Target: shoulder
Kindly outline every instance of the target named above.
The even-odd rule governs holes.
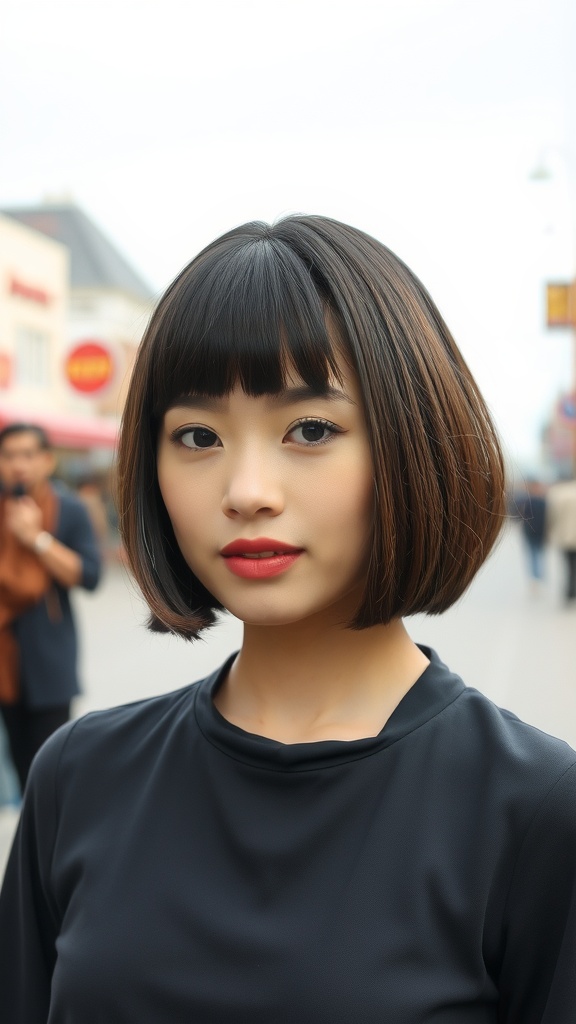
[[[459,808],[473,807],[488,827],[490,821],[501,820],[518,832],[523,830],[541,802],[561,778],[576,762],[576,752],[565,742],[523,721],[514,713],[498,706],[478,689],[467,686],[442,663],[436,654],[428,649],[431,664],[420,682],[426,682],[427,687],[421,688],[421,699],[425,706],[424,728],[414,733],[409,753],[432,784],[435,779],[440,800],[447,785]],[[438,711],[433,716],[429,709]]]
[[[511,818],[519,816],[527,823],[558,786],[557,795],[563,793],[571,805],[573,814],[576,807],[576,752],[564,741],[548,734],[518,718],[515,714],[496,705],[483,694],[472,688],[465,688],[449,709],[451,756],[456,759],[466,777],[474,777],[478,789],[488,796],[489,792]]]
[[[52,488],[57,498],[61,515],[75,517],[87,515],[86,507],[80,498],[71,490],[59,481],[52,481]]]
[[[418,696],[424,713],[416,719],[416,724],[424,724],[431,732],[436,752],[463,768],[469,763],[475,766],[482,766],[485,775],[506,772],[526,778],[531,775],[552,779],[576,762],[576,751],[567,743],[522,720],[513,712],[499,706],[479,690],[466,684],[443,663],[434,650],[421,646],[431,662],[413,690]]]
[[[84,502],[73,492],[59,481],[52,481],[52,488],[57,500],[57,521],[56,534],[60,539],[67,538],[81,544],[91,543],[93,534],[89,512]]]
[[[177,733],[182,721],[193,729],[195,695],[205,679],[170,693],[113,708],[91,712],[62,726],[45,743],[35,758],[30,775],[30,789],[52,787],[61,795],[67,792],[81,792],[88,780],[97,778],[104,786],[106,779],[112,787],[126,774],[150,771],[157,752],[170,743],[171,734]]]
[[[148,736],[157,731],[167,731],[181,715],[188,715],[192,710],[197,690],[206,681],[202,680],[169,693],[134,702],[88,713],[72,723],[70,745],[89,750],[93,746],[97,748],[103,743],[109,746],[115,742],[123,743],[131,739],[136,739],[139,734]]]
[[[544,771],[547,765],[553,770],[574,763],[576,759],[576,751],[567,743],[522,720],[514,713],[497,705],[477,689],[466,686],[454,703],[454,713],[461,719],[461,723],[466,729],[466,742],[480,743],[487,753],[491,751],[502,759],[524,770],[532,764],[539,764]]]

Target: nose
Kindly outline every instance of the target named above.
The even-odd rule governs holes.
[[[29,461],[25,458],[19,455],[17,455],[11,459],[7,468],[7,475],[13,479],[18,480],[26,476],[29,466]]]
[[[259,515],[274,517],[280,514],[284,508],[284,495],[278,474],[274,471],[273,460],[267,459],[259,449],[239,455],[231,465],[227,478],[222,505],[223,512],[229,518],[253,518]]]

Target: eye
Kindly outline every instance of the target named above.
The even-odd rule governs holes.
[[[329,421],[322,419],[309,418],[301,420],[291,427],[285,438],[307,447],[316,446],[330,442],[335,435],[342,432],[335,424]]]
[[[205,450],[220,446],[220,441],[216,433],[204,427],[197,426],[195,427],[186,427],[174,432],[173,436],[173,440],[192,450]]]

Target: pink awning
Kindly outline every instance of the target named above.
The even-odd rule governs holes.
[[[102,448],[106,449],[115,448],[118,439],[119,425],[117,420],[49,412],[34,412],[8,408],[0,408],[0,427],[16,422],[34,423],[44,428],[53,446],[81,449]]]

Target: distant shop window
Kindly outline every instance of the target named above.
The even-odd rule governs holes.
[[[49,338],[47,334],[32,328],[20,327],[17,332],[16,339],[16,360],[18,384],[24,386],[42,387],[49,384]]]

